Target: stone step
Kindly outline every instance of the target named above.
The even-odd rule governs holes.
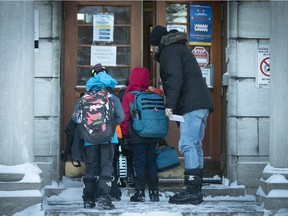
[[[23,190],[19,191],[0,191],[0,202],[1,216],[4,215],[12,215],[17,212],[19,212],[28,207],[39,203],[42,203],[42,195],[40,191],[41,190]]]
[[[160,193],[160,202],[150,202],[148,197],[148,192],[146,189],[146,201],[143,203],[133,203],[129,200],[135,189],[126,187],[121,189],[122,193],[121,201],[113,202],[116,208],[111,211],[98,210],[97,208],[91,209],[84,209],[81,196],[82,194],[82,188],[74,184],[74,187],[66,188],[57,196],[45,197],[43,204],[44,211],[46,216],[90,215],[112,215],[114,216],[124,214],[128,216],[139,215],[155,215],[159,214],[168,216],[181,215],[189,216],[190,215],[233,215],[244,215],[251,216],[263,215],[263,209],[259,206],[255,204],[255,196],[234,196],[237,194],[234,189],[230,191],[226,188],[222,189],[222,193],[220,193],[221,187],[213,186],[204,186],[203,191],[208,194],[204,198],[204,202],[199,205],[178,205],[168,204],[169,197],[179,191],[175,189],[175,191],[172,190],[173,188],[161,188]],[[228,195],[232,193],[232,197]],[[242,187],[241,190],[240,194],[242,194]],[[216,194],[222,194],[220,196]]]
[[[163,205],[161,202],[157,204],[151,203],[127,203],[122,203],[114,203],[116,209],[108,211],[106,210],[88,209],[84,209],[80,203],[78,206],[69,206],[69,208],[63,208],[63,206],[45,211],[45,216],[86,216],[96,215],[99,216],[112,216],[123,215],[127,216],[144,215],[153,215],[182,216],[213,216],[217,215],[222,216],[262,216],[265,214],[261,208],[255,206],[250,203],[241,203],[241,206],[237,203],[225,202],[204,202],[197,206],[190,205],[186,205],[176,206],[171,204],[169,205]]]
[[[45,216],[78,216],[95,215],[104,216],[114,215],[112,216],[123,215],[127,216],[142,215],[157,215],[178,216],[183,215],[187,216],[194,215],[201,216],[205,215],[209,216],[222,215],[220,216],[233,215],[260,216],[264,215],[263,209],[259,206],[255,205],[255,200],[253,196],[249,197],[238,198],[234,197],[230,198],[224,197],[208,197],[204,198],[204,202],[199,205],[174,205],[168,203],[169,193],[161,193],[160,202],[150,202],[148,198],[144,203],[136,203],[130,202],[128,194],[123,193],[121,201],[113,202],[115,209],[110,211],[97,209],[97,206],[93,209],[84,209],[83,204],[81,199],[68,200],[63,198],[46,200],[44,206]],[[77,194],[74,190],[73,194]],[[81,194],[77,195],[81,197]]]
[[[40,190],[42,187],[42,173],[40,169],[35,165],[34,165],[27,163],[25,164],[18,165],[12,166],[2,166],[2,172],[0,172],[0,191],[8,191],[27,190]]]
[[[42,171],[35,165],[28,163],[19,165],[11,166],[6,166],[0,165],[1,172],[0,175],[0,211],[1,215],[12,215],[17,212],[21,211],[29,206],[37,204],[42,203],[42,199],[43,195],[41,192],[42,188]]]
[[[246,191],[244,186],[243,185],[227,186],[220,184],[216,184],[204,183],[202,188],[203,194],[205,197],[210,196],[214,197],[215,196],[228,196],[235,197],[244,196],[246,195]],[[67,188],[83,188],[83,184],[80,178],[75,178],[71,179],[65,180],[67,181],[63,183],[62,187],[45,187],[45,196],[49,197],[53,195],[57,195]],[[160,179],[160,183],[159,190],[163,192],[168,191],[175,192],[175,193],[184,191],[185,190],[185,186],[181,183],[177,182],[172,183],[168,183]],[[134,188],[128,185],[129,186],[124,187],[120,187],[121,190],[128,190],[129,192],[133,192]]]
[[[225,186],[213,184],[207,184],[202,186],[202,190],[204,197],[211,196],[213,197],[218,196],[229,196],[234,197],[245,196],[246,192],[245,187],[243,186],[239,186],[235,187]],[[185,187],[181,187],[177,186],[171,187],[160,186],[160,191],[169,191],[177,193],[177,192],[181,192],[185,190]]]
[[[26,190],[41,190],[42,186],[42,182],[0,182],[0,191],[9,191]]]
[[[217,185],[207,185],[202,187],[203,196],[205,197],[212,196],[210,197],[220,196],[241,197],[245,196],[246,194],[245,188],[240,186],[241,187],[225,187]],[[58,195],[66,189],[67,188],[61,188],[45,187],[45,195],[46,197],[50,197],[54,195]],[[185,190],[185,187],[178,187],[180,186],[174,187],[169,186],[171,187],[160,186],[159,192],[163,192],[168,191],[176,193],[181,192]],[[134,192],[134,188],[130,187],[125,187],[127,188],[120,188],[120,190],[128,190],[130,195]],[[82,191],[82,184],[81,182],[81,187],[79,186]]]

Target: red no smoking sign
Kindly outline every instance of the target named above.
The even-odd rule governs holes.
[[[192,53],[195,57],[200,67],[203,68],[207,66],[209,62],[209,54],[204,47],[195,47],[192,51]]]
[[[267,45],[260,45],[258,49],[258,61],[257,68],[256,83],[256,87],[259,88],[268,88],[270,85],[270,47]]]
[[[268,58],[263,59],[260,64],[260,70],[264,76],[270,77],[270,57],[266,57]]]

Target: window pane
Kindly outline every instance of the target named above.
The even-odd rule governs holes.
[[[118,82],[117,85],[123,85],[127,84],[127,80],[129,76],[130,72],[130,67],[117,68],[117,67],[112,68],[106,67],[107,70],[110,75]],[[77,69],[77,85],[81,86],[85,86],[87,81],[88,81],[91,76],[90,71],[91,67],[82,67]]]
[[[91,76],[90,71],[90,67],[89,69],[87,68],[79,68],[78,66],[77,73],[77,85],[84,86],[86,85],[86,83]]]
[[[115,27],[114,30],[114,40],[115,44],[130,44],[130,27]]]
[[[108,71],[111,76],[118,81],[118,84],[116,85],[124,85],[128,83],[126,83],[128,78],[128,77],[130,73],[130,67],[126,67],[122,68],[107,68]]]
[[[117,65],[130,65],[130,48],[119,48],[118,46],[117,51],[117,57],[116,55],[117,60],[116,61]]]
[[[98,14],[103,13],[103,7],[101,6],[84,6],[82,7],[78,7],[77,16],[77,23],[80,24],[93,24],[93,14]]]
[[[178,23],[187,23],[187,4],[167,4],[166,11],[166,22],[169,23],[173,22]]]
[[[93,28],[92,26],[90,27],[78,27],[77,30],[78,30],[77,32],[78,36],[77,43],[80,44],[87,44],[91,45],[93,40]]]
[[[91,48],[86,48],[78,47],[77,52],[77,64],[80,65],[90,65],[90,52]]]
[[[112,7],[105,7],[105,13],[114,14],[114,20],[115,24],[130,24],[130,17],[131,13],[130,11],[130,7],[122,7],[120,6],[114,7],[110,6]]]
[[[117,80],[119,85],[125,84],[128,77],[130,73],[130,66],[131,50],[130,52],[131,40],[130,36],[131,32],[131,10],[130,6],[105,6],[79,6],[77,13],[77,25],[78,23],[77,32],[77,85],[85,86],[87,81],[91,76],[90,72],[91,64],[90,66],[91,46],[94,45],[104,46],[107,45],[113,45],[117,46],[116,61],[116,66],[110,68],[106,67],[109,73]],[[112,42],[107,42],[93,41],[93,15],[98,14],[104,14],[113,14],[114,16],[113,32],[114,37]]]

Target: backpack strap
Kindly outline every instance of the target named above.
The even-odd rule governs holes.
[[[135,95],[140,93],[142,91],[132,90],[134,91],[130,91],[129,93],[134,94],[135,94]]]

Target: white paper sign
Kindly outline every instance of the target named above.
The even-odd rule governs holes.
[[[211,68],[201,68],[202,74],[203,77],[205,78],[207,86],[209,87],[207,88],[212,88],[213,86],[211,84]]]
[[[104,66],[116,66],[116,46],[91,46],[91,54],[90,65],[96,65],[94,64],[100,63]]]
[[[180,32],[187,32],[186,27],[186,25],[167,25],[167,27],[166,27],[168,32],[172,30],[178,30]]]

